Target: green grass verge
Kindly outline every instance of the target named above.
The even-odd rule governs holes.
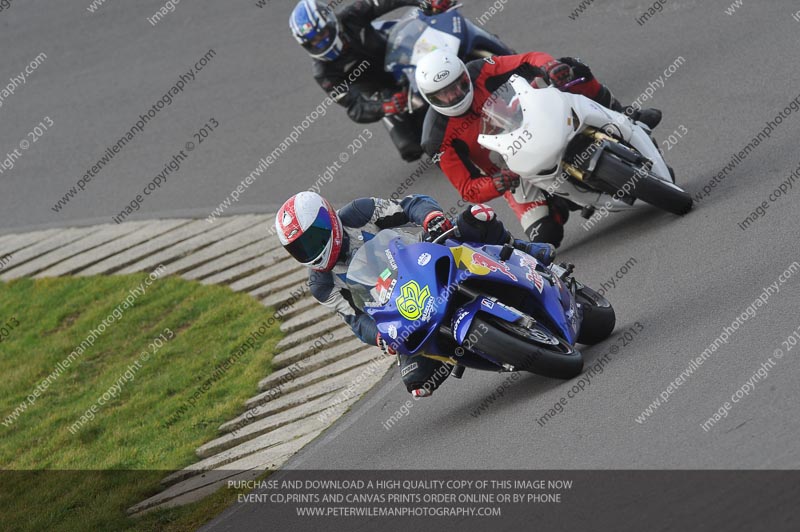
[[[243,402],[257,390],[257,382],[270,372],[271,353],[281,334],[275,324],[238,356],[231,356],[272,314],[251,297],[231,292],[228,288],[201,285],[175,278],[158,279],[93,342],[53,379],[54,371],[147,276],[127,276],[22,280],[0,285],[0,449],[0,506],[5,529],[36,530],[192,530],[215,515],[236,496],[227,489],[196,504],[134,518],[126,517],[125,509],[160,491],[159,481],[169,472],[196,462],[195,448],[217,436],[217,427],[243,410]],[[18,408],[48,375],[50,383],[23,412]],[[15,473],[8,470],[49,470],[42,473]],[[190,408],[186,402],[206,385]],[[116,385],[120,388],[101,401],[103,395]],[[97,406],[91,420],[86,414],[93,404]],[[153,341],[161,335],[162,348]],[[17,409],[16,419],[8,417]]]

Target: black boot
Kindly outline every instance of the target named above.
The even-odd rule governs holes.
[[[602,86],[601,90],[595,100],[602,105],[614,111],[624,114],[633,120],[642,122],[652,130],[662,121],[662,111],[652,108],[636,109],[631,106],[624,106],[617,100],[606,86]]]
[[[652,130],[662,121],[662,113],[660,110],[653,108],[644,108],[637,110],[630,106],[626,106],[624,111],[621,111],[635,121],[641,122],[648,126]]]

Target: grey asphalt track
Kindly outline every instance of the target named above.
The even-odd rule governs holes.
[[[291,460],[289,467],[305,469],[444,469],[677,468],[796,469],[800,463],[797,371],[800,348],[781,345],[799,327],[800,271],[790,278],[757,311],[642,424],[635,420],[703,350],[800,256],[797,233],[799,183],[773,203],[769,194],[799,166],[800,112],[793,112],[683,219],[650,208],[608,218],[587,233],[577,217],[569,222],[561,257],[576,264],[580,279],[595,287],[614,276],[625,263],[633,264],[608,294],[617,312],[619,334],[639,325],[640,331],[625,347],[620,336],[584,351],[587,369],[614,345],[619,346],[602,372],[543,427],[536,422],[576,384],[525,375],[487,402],[509,376],[467,371],[463,380],[448,382],[430,399],[418,402],[388,431],[382,424],[410,398],[393,372],[335,427]],[[194,214],[205,216],[227,196],[324,97],[310,77],[308,59],[287,33],[286,22],[292,2],[271,3],[261,10],[251,2],[185,2],[153,28],[146,20],[164,3],[109,0],[91,15],[86,1],[14,3],[0,14],[0,87],[42,51],[48,58],[0,108],[0,154],[12,151],[45,116],[55,123],[0,179],[0,232],[111,220],[212,117],[221,124],[132,218]],[[648,102],[666,113],[656,137],[687,130],[666,153],[682,185],[696,195],[800,92],[800,23],[791,16],[799,7],[789,0],[745,1],[732,16],[725,13],[729,0],[666,0],[662,11],[641,26],[634,20],[652,4],[637,0],[593,2],[576,21],[568,17],[580,2],[509,2],[486,26],[518,50],[536,49],[583,58],[624,103],[635,99],[680,56],[685,60]],[[283,154],[229,212],[268,212],[299,189],[309,188],[365,126],[352,123],[335,107],[303,133],[300,143]],[[362,195],[389,196],[417,167],[400,161],[379,123],[370,126],[375,135],[322,190],[336,205]],[[209,48],[217,56],[59,214],[50,208]],[[700,426],[757,372],[781,348],[785,356],[707,433]],[[438,172],[430,169],[410,190],[433,195],[449,206],[456,204],[456,193]],[[256,510],[223,515],[208,529],[221,530],[259,521]],[[736,225],[765,200],[767,212],[744,232]],[[463,11],[474,20],[491,4],[470,1]],[[517,223],[500,201],[493,202],[512,229]]]

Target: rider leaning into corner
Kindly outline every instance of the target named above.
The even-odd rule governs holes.
[[[358,249],[381,230],[413,224],[424,229],[423,237],[436,238],[454,227],[452,223],[444,214],[441,207],[433,198],[423,195],[410,195],[399,201],[374,198],[359,198],[336,211],[327,200],[313,192],[301,192],[292,197],[283,204],[276,217],[276,230],[282,245],[293,258],[310,269],[309,278],[310,291],[319,302],[339,314],[350,327],[355,335],[365,343],[379,346],[386,354],[397,355],[396,351],[386,339],[382,338],[372,317],[355,307],[345,280],[348,267]],[[532,255],[547,266],[552,262],[556,251],[551,244],[530,242],[514,239],[488,205],[475,205],[465,209],[456,220],[456,234],[459,241],[492,244],[508,244]],[[409,357],[400,355],[401,377],[409,393],[417,397],[429,397],[449,374],[442,362],[421,356]]]
[[[329,7],[312,0],[300,0],[291,15],[289,25],[294,37],[313,58],[313,76],[325,92],[334,100],[347,109],[348,116],[357,123],[372,123],[386,118],[412,138],[407,142],[412,153],[403,153],[404,159],[413,160],[420,156],[418,127],[405,127],[405,122],[396,117],[407,110],[408,96],[392,75],[383,69],[387,43],[386,36],[371,26],[374,20],[391,11],[402,7],[417,6],[430,14],[446,11],[451,5],[451,0],[359,0],[341,10],[338,14]]]
[[[521,177],[507,169],[501,169],[490,160],[490,151],[478,144],[477,140],[481,130],[481,109],[491,94],[516,73],[538,88],[540,80],[560,88],[580,78],[587,80],[564,89],[576,94],[581,94],[610,109],[623,113],[653,130],[661,120],[661,111],[654,109],[635,110],[629,106],[622,106],[608,88],[595,79],[589,67],[576,58],[564,57],[558,60],[546,53],[536,52],[475,60],[465,65],[456,55],[443,50],[436,50],[425,56],[417,65],[416,80],[424,99],[430,104],[423,131],[422,146],[438,165],[465,200],[474,203],[486,202],[503,195],[520,221],[527,238],[534,241],[550,243],[558,247],[563,239],[563,226],[574,207],[565,200],[541,190],[525,197],[515,192]]]

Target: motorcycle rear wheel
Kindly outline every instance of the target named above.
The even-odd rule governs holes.
[[[612,186],[616,190],[622,190],[627,183],[629,187],[634,184],[631,194],[636,198],[663,210],[678,215],[684,215],[690,211],[693,205],[692,197],[675,185],[663,181],[648,173],[635,180],[637,169],[611,153],[605,152],[600,158],[591,178],[600,180]]]
[[[544,347],[544,344],[535,342],[527,335],[523,327],[490,316],[484,317],[480,316],[473,319],[468,336],[477,338],[470,347],[486,354],[498,362],[510,365],[519,370],[527,371],[551,378],[570,379],[580,374],[583,368],[583,357],[579,350],[560,340],[559,345]]]

